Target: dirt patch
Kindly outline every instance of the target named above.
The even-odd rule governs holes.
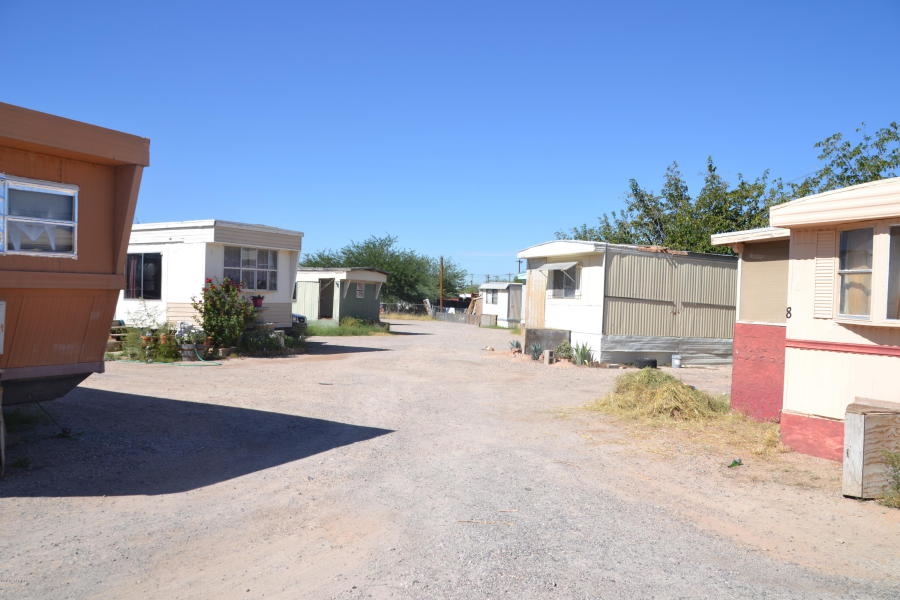
[[[900,583],[900,511],[841,498],[839,464],[790,453],[760,460],[740,447],[721,446],[712,437],[700,443],[690,431],[632,426],[582,407],[609,390],[620,371],[546,364],[483,348],[508,348],[509,333],[455,324],[403,322],[404,335],[320,340],[319,353],[276,359],[230,359],[208,367],[112,363],[66,398],[46,405],[55,420],[73,431],[63,440],[52,422],[18,433],[9,458],[28,458],[28,468],[13,469],[0,484],[0,530],[16,533],[0,537],[0,596],[22,598],[218,597],[223,598],[539,598],[631,597],[893,598]],[[688,383],[717,394],[729,390],[729,368],[671,370]],[[741,468],[726,468],[735,456],[744,459]]]

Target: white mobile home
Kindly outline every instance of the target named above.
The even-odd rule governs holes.
[[[542,329],[563,332],[571,344],[589,344],[595,360],[607,362],[630,362],[636,359],[654,359],[660,364],[668,364],[673,354],[681,355],[685,364],[730,363],[732,330],[735,316],[735,285],[737,259],[731,256],[675,251],[658,247],[645,247],[576,240],[559,240],[533,246],[518,253],[517,258],[527,260],[527,281],[525,306],[526,346],[540,338]]]
[[[263,225],[247,224],[217,220],[133,224],[127,252],[126,287],[120,294],[115,317],[135,325],[148,312],[160,322],[197,322],[191,299],[199,297],[206,280],[221,280],[226,277],[241,282],[246,296],[261,296],[260,318],[279,327],[291,326],[291,296],[303,233]]]
[[[478,287],[482,300],[481,311],[483,315],[491,315],[496,316],[496,322],[497,326],[506,328],[519,327],[522,323],[523,284],[510,282],[487,282]]]

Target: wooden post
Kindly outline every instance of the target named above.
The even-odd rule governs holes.
[[[443,311],[443,300],[444,294],[443,287],[444,265],[444,260],[442,256],[440,257],[439,286],[439,307],[442,313]]]

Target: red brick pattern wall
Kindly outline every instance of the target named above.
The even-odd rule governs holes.
[[[785,326],[736,323],[734,328],[732,386],[731,398],[732,408],[758,420],[778,421],[782,411],[785,355]]]

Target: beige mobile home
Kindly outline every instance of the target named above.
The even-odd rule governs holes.
[[[803,452],[839,460],[843,454],[844,419],[848,406],[862,398],[900,410],[900,287],[900,178],[892,178],[821,193],[770,208],[770,224],[790,230],[784,392],[781,420],[782,437],[787,444]]]
[[[133,325],[141,325],[140,321],[148,317],[163,323],[196,322],[196,315],[191,303],[193,297],[198,297],[207,279],[220,280],[226,277],[242,283],[242,288],[247,296],[261,297],[260,318],[279,327],[289,327],[291,323],[291,296],[303,233],[262,225],[248,224],[217,220],[198,220],[192,221],[133,224],[128,246],[125,273],[125,289],[120,294],[115,317]]]
[[[660,364],[669,364],[673,355],[681,355],[684,364],[710,364],[730,362],[732,333],[735,315],[735,289],[737,258],[730,256],[692,253],[656,247],[645,247],[576,240],[559,240],[533,246],[518,253],[517,258],[527,260],[527,278],[525,306],[526,346],[539,339],[543,330],[563,331],[572,345],[586,343],[592,348],[594,359],[606,362],[632,362],[637,359],[654,359]]]

